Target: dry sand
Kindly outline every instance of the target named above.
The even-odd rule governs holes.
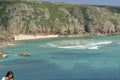
[[[35,39],[48,38],[54,38],[59,36],[57,35],[35,35],[37,36],[33,35],[25,35],[21,34],[19,35],[14,35],[15,40],[26,40]]]

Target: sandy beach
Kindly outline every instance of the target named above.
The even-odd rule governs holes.
[[[59,36],[57,35],[35,35],[37,36],[33,35],[25,35],[21,34],[19,35],[14,35],[15,40],[26,40],[35,39],[48,38],[54,38]]]

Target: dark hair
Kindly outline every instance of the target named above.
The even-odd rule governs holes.
[[[6,74],[6,78],[7,77],[12,74],[12,78],[14,78],[14,75],[12,71],[8,71]]]

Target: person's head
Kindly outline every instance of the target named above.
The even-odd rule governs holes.
[[[6,77],[10,78],[8,79],[13,79],[14,77],[14,75],[12,71],[8,71],[6,74]]]

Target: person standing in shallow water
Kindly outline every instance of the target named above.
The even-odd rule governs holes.
[[[2,80],[13,80],[14,79],[14,75],[12,71],[8,71],[5,76],[5,77],[2,78]]]

